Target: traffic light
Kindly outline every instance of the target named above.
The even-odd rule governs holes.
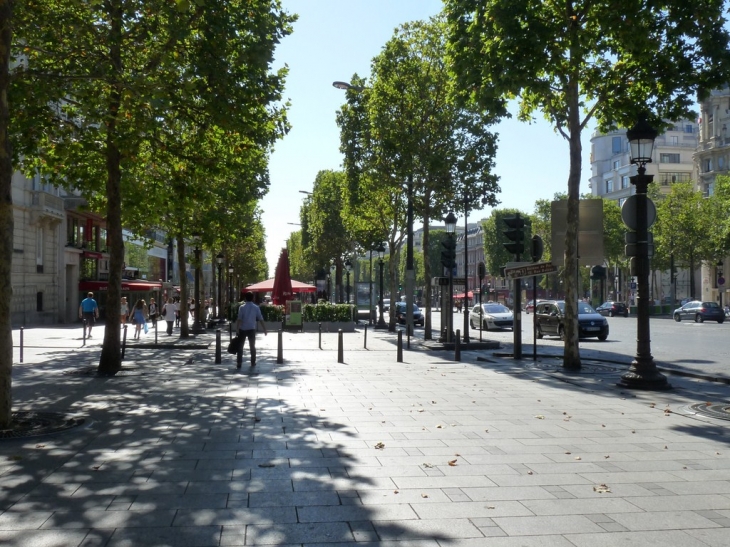
[[[441,253],[441,262],[444,268],[448,269],[450,271],[455,267],[456,249],[456,243],[453,237],[448,237],[443,241],[441,242],[443,249]]]
[[[518,212],[513,216],[503,217],[503,221],[506,225],[509,228],[503,232],[505,236],[511,242],[507,243],[503,243],[505,249],[511,254],[518,255],[524,253],[525,249],[524,243],[525,235],[525,221]]]

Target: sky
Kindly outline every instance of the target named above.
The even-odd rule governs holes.
[[[341,170],[343,157],[339,151],[339,130],[336,124],[336,112],[345,102],[345,93],[333,87],[332,82],[338,80],[349,81],[354,73],[369,78],[371,62],[401,23],[426,19],[439,13],[442,8],[441,0],[282,0],[283,9],[299,16],[291,35],[283,39],[276,49],[275,69],[285,64],[289,67],[284,96],[291,104],[288,115],[292,128],[288,135],[276,144],[270,160],[270,190],[260,203],[266,236],[266,256],[272,278],[281,250],[292,232],[299,230],[299,209],[306,195],[299,191],[311,192],[316,175],[321,170]],[[531,124],[520,122],[513,118],[502,121],[491,129],[499,134],[495,171],[500,178],[499,208],[517,208],[531,214],[536,199],[550,199],[558,192],[566,192],[569,167],[569,145],[542,117]],[[585,130],[583,137],[583,165],[581,177],[581,193],[587,193],[590,176],[590,130]],[[490,208],[470,213],[469,222],[490,216]]]

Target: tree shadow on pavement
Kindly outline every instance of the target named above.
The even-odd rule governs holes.
[[[51,436],[0,441],[0,544],[14,547],[45,544],[119,546],[123,545],[188,546],[272,544],[284,545],[366,541],[378,542],[383,537],[435,541],[443,535],[421,532],[404,524],[419,518],[407,503],[381,504],[374,492],[393,492],[396,486],[388,476],[373,472],[380,468],[374,448],[366,444],[323,384],[314,393],[298,380],[309,372],[299,362],[277,367],[266,355],[253,370],[237,371],[229,365],[217,365],[190,352],[168,353],[152,350],[128,365],[129,374],[105,379],[83,371],[96,364],[93,360],[72,355],[14,370],[14,395],[17,408],[71,413],[92,417],[90,426]]]

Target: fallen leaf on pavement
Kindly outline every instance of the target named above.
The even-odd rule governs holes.
[[[457,460],[455,459],[448,462],[449,467],[450,466],[456,466],[457,464]]]
[[[609,487],[605,484],[601,484],[597,486],[592,487],[594,491],[600,494],[605,493],[610,493],[611,491]]]
[[[373,447],[376,449],[384,449],[385,447],[384,443],[380,442],[379,442]]]
[[[535,418],[540,419],[545,419],[545,416],[543,415],[536,415]]]

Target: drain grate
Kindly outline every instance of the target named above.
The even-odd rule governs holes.
[[[532,368],[554,373],[573,374],[614,374],[625,370],[625,367],[621,368],[609,365],[598,364],[594,364],[583,362],[579,371],[575,371],[564,369],[561,364],[547,362],[527,363],[525,368]]]
[[[689,409],[703,416],[724,420],[730,421],[730,404],[721,404],[699,403],[697,404],[689,405]]]
[[[0,429],[0,439],[10,439],[32,437],[63,431],[83,425],[87,420],[84,418],[70,417],[66,414],[50,412],[17,411],[12,413],[11,427],[7,429]]]

